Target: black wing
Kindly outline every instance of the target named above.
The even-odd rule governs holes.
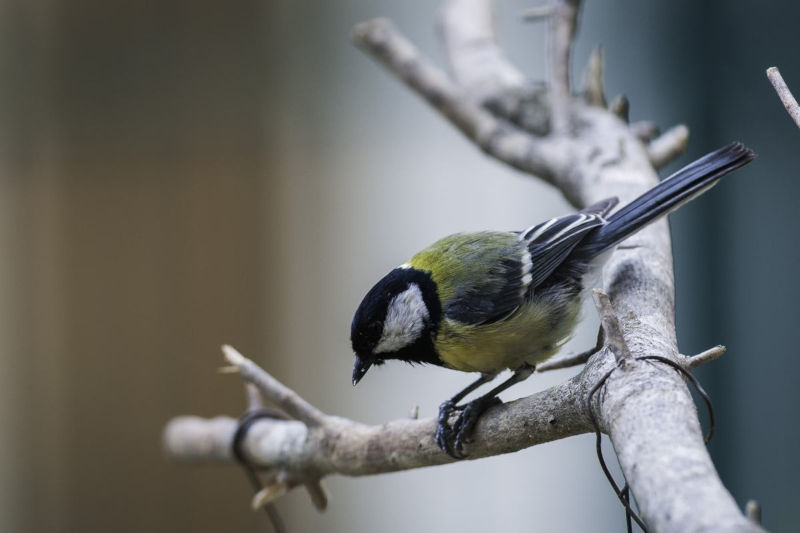
[[[526,272],[523,268],[521,248],[522,244],[513,233],[508,233],[508,246],[483,246],[480,241],[459,243],[462,249],[457,255],[463,258],[463,262],[470,263],[460,271],[470,272],[469,280],[452,278],[453,296],[445,300],[445,315],[449,318],[465,324],[478,325],[496,322],[512,313],[523,303],[527,290]]]
[[[532,227],[521,233],[521,239],[527,242],[531,265],[529,290],[533,289],[546,280],[590,231],[606,223],[605,217],[618,202],[617,198],[613,197],[594,204],[577,213],[554,218]]]
[[[470,281],[453,279],[454,297],[445,300],[445,315],[449,318],[466,324],[479,325],[494,323],[505,318],[514,312],[522,305],[533,289],[543,282],[564,260],[589,231],[605,223],[604,216],[618,203],[615,197],[591,206],[580,212],[549,220],[522,232],[516,232],[507,247],[484,247],[477,233],[474,241],[458,241],[460,249],[456,255],[473,264],[462,270],[471,272]],[[475,283],[474,272],[482,271],[479,282]]]

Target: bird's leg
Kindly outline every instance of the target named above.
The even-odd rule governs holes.
[[[456,458],[451,445],[453,438],[453,430],[449,424],[449,419],[452,413],[457,410],[464,409],[464,406],[457,406],[457,403],[480,386],[493,380],[497,374],[482,374],[479,378],[449,399],[441,404],[439,408],[438,423],[436,435],[435,435],[437,443],[442,450],[452,457]]]
[[[461,458],[467,456],[463,452],[463,445],[468,442],[476,424],[481,415],[492,406],[503,402],[496,396],[515,384],[525,380],[534,372],[535,366],[525,363],[514,371],[511,377],[482,396],[468,403],[464,407],[451,431],[455,431],[455,438],[451,448],[455,453],[454,457]]]

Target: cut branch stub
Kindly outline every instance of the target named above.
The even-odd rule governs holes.
[[[607,105],[604,91],[603,78],[604,67],[602,46],[598,45],[593,48],[583,76],[583,84],[584,98],[589,105],[596,107],[605,108]]]
[[[593,289],[592,292],[594,301],[600,315],[602,326],[605,336],[605,343],[613,353],[619,366],[624,365],[626,360],[632,359],[631,353],[625,341],[620,324],[607,293],[601,289]]]
[[[792,94],[788,86],[785,82],[780,72],[777,67],[771,67],[767,69],[767,76],[774,88],[779,98],[783,104],[787,112],[798,127],[800,127],[800,106]]]

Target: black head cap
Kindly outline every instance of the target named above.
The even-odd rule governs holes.
[[[357,383],[373,364],[381,364],[387,359],[393,359],[440,364],[432,343],[441,318],[441,307],[435,283],[428,273],[408,267],[400,267],[393,270],[377,283],[366,295],[355,313],[351,326],[351,343],[356,356],[353,374],[353,385]]]

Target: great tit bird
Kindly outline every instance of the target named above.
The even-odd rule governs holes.
[[[739,143],[731,143],[683,168],[611,215],[618,199],[610,198],[577,212],[545,221],[522,231],[488,231],[451,235],[439,240],[387,274],[365,295],[352,320],[351,341],[355,356],[352,381],[355,386],[371,367],[392,359],[415,363],[427,363],[461,371],[481,373],[481,377],[440,406],[436,440],[443,451],[456,458],[463,457],[463,447],[482,412],[500,400],[496,396],[508,387],[527,378],[537,365],[554,355],[571,334],[578,320],[581,303],[587,287],[586,276],[599,270],[617,243],[708,190],[723,176],[753,160],[754,153]],[[457,405],[464,397],[505,369],[512,369],[513,376],[478,399],[461,406]],[[451,426],[450,416],[460,410],[458,418]]]

